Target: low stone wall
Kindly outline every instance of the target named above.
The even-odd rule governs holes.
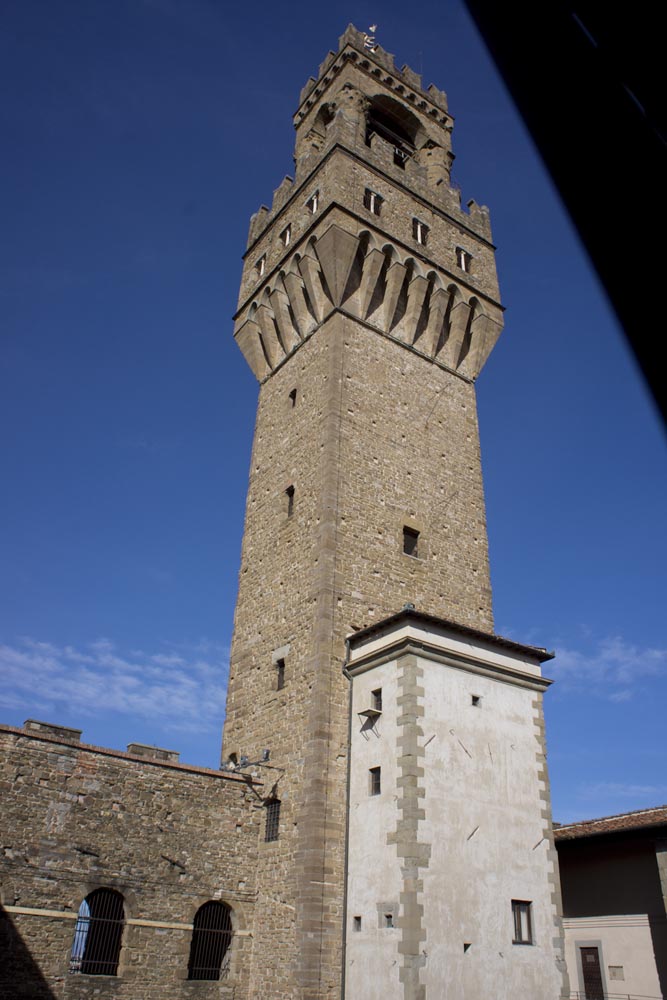
[[[144,755],[150,748],[132,754],[79,744],[77,739],[32,728],[0,727],[0,1000],[101,997],[132,1000],[227,997],[242,1000],[247,997],[258,829],[261,820],[259,786],[241,776],[198,768]],[[125,921],[117,976],[101,976],[69,971],[78,908],[89,893],[100,887],[108,887],[123,895]],[[233,937],[220,981],[187,981],[193,918],[202,903],[217,899],[231,907]]]

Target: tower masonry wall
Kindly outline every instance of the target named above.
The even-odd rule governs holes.
[[[340,979],[348,709],[348,689],[342,673],[346,635],[411,603],[434,614],[447,614],[471,625],[490,629],[492,620],[483,495],[473,385],[339,313],[334,313],[261,388],[250,476],[229,685],[223,756],[270,748],[272,761],[285,769],[274,790],[281,801],[280,841],[260,843],[252,989],[257,996],[270,987],[272,997],[322,995],[308,990],[308,943],[322,936],[322,973],[335,991]],[[420,531],[417,557],[403,553],[403,528]],[[285,662],[285,687],[277,690],[277,657]],[[279,974],[290,968],[295,979],[276,980],[275,951],[280,954]],[[288,513],[287,487],[294,487],[292,514]]]

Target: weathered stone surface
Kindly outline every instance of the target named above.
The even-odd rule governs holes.
[[[205,998],[247,998],[256,848],[261,812],[256,791],[241,777],[118,751],[106,751],[38,732],[0,727],[0,846],[0,1000],[107,997],[113,1000],[154,1000],[157,994],[180,1000],[195,996]],[[69,965],[78,910],[83,899],[98,887],[110,887],[124,894],[125,919],[118,976],[70,974]],[[187,982],[187,972],[193,919],[198,907],[208,900],[222,900],[231,906],[234,934],[227,977],[219,982]]]

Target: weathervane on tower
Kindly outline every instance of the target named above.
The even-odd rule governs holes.
[[[364,33],[364,48],[374,53],[378,47],[375,39],[375,33],[377,30],[377,24],[369,26],[368,33]]]

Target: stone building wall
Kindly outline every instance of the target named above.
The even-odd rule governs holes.
[[[106,997],[115,1000],[148,1000],[157,997],[243,1000],[248,994],[256,847],[259,824],[258,786],[238,776],[80,744],[75,739],[1,726],[0,731],[0,887],[2,950],[0,965],[0,996],[1,1000]],[[86,975],[68,972],[77,915],[82,899],[101,886],[123,893],[126,919],[117,976]],[[232,908],[233,939],[220,982],[187,981],[193,917],[200,906],[208,900],[221,900]]]

